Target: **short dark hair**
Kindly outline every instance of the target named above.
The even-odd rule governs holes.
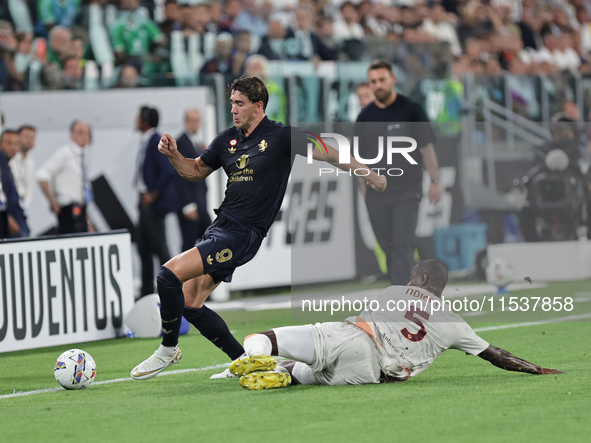
[[[231,91],[238,91],[245,95],[251,103],[256,103],[260,101],[263,103],[263,108],[265,110],[269,99],[269,95],[266,86],[262,80],[252,74],[251,76],[241,77],[234,80],[230,86]]]
[[[448,281],[448,270],[446,265],[442,261],[435,259],[430,259],[419,262],[416,266],[418,271],[428,276],[430,285],[437,288],[443,289],[446,285]]]
[[[391,73],[393,73],[392,67],[390,62],[384,59],[377,59],[373,61],[372,61],[370,65],[369,66],[368,71],[380,69],[385,69],[389,71]]]
[[[148,124],[150,128],[157,128],[159,121],[159,114],[157,109],[147,106],[142,106],[140,109],[140,121],[144,122]]]
[[[2,132],[0,136],[0,142],[1,142],[6,134],[13,134],[18,135],[17,131],[16,131],[12,129],[7,129],[3,131]]]
[[[28,124],[26,124],[21,126],[17,129],[17,133],[20,134],[21,134],[22,131],[27,130],[31,130],[35,132],[36,132],[36,127],[33,126]]]

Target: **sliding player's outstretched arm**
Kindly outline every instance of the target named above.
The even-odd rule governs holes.
[[[365,179],[367,186],[368,186],[377,191],[381,192],[385,191],[387,184],[387,180],[385,176],[380,176],[370,168],[359,162],[355,158],[351,157],[349,163],[343,164],[339,162],[339,152],[326,143],[326,148],[327,152],[318,152],[314,149],[313,158],[315,160],[324,161],[342,170],[350,172],[361,169],[364,169],[369,171],[368,175],[363,177]]]
[[[523,372],[542,375],[549,374],[561,374],[565,372],[554,369],[543,368],[539,366],[517,357],[505,350],[489,345],[489,347],[478,355],[480,357],[488,361],[495,366],[505,370],[512,371]]]
[[[207,176],[213,172],[213,169],[205,164],[200,158],[194,159],[185,158],[178,150],[176,141],[169,133],[164,133],[162,136],[157,149],[163,154],[167,156],[172,164],[179,174],[182,177],[190,181],[203,181]]]

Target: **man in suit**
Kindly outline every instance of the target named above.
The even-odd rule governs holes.
[[[8,129],[3,131],[0,137],[0,238],[13,237],[28,237],[30,234],[26,219],[17,191],[13,176],[9,167],[8,163],[14,156],[19,148],[18,133],[13,130]]]
[[[154,268],[153,257],[158,256],[159,266],[168,261],[170,257],[167,245],[165,231],[165,215],[176,210],[176,201],[174,181],[176,173],[170,162],[159,153],[158,144],[161,136],[156,130],[159,120],[158,110],[144,105],[140,110],[136,120],[136,127],[141,133],[135,182],[139,195],[139,221],[136,236],[136,243],[140,257],[142,282],[141,296],[154,293]]]
[[[206,195],[207,189],[205,181],[199,182],[189,182],[176,173],[177,201],[177,215],[182,237],[182,252],[191,249],[202,236],[211,222],[207,209]],[[185,158],[197,158],[204,152],[203,141],[200,135],[201,118],[200,112],[196,109],[190,109],[186,111],[184,120],[185,130],[178,138],[177,145],[179,151]]]

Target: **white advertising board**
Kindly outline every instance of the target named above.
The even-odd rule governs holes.
[[[12,351],[114,338],[122,325],[124,316],[134,305],[132,282],[130,234],[114,232],[109,234],[101,234],[15,241],[0,244],[0,353]]]

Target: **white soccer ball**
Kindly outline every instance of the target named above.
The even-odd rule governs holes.
[[[94,379],[96,372],[96,365],[94,360],[91,355],[84,351],[79,349],[70,349],[59,356],[55,364],[54,375],[59,384],[66,389],[83,389],[89,386]]]
[[[495,259],[494,261],[490,262],[486,270],[486,279],[488,283],[494,285],[498,287],[503,287],[514,281],[514,268],[508,263],[504,260],[500,259]]]

